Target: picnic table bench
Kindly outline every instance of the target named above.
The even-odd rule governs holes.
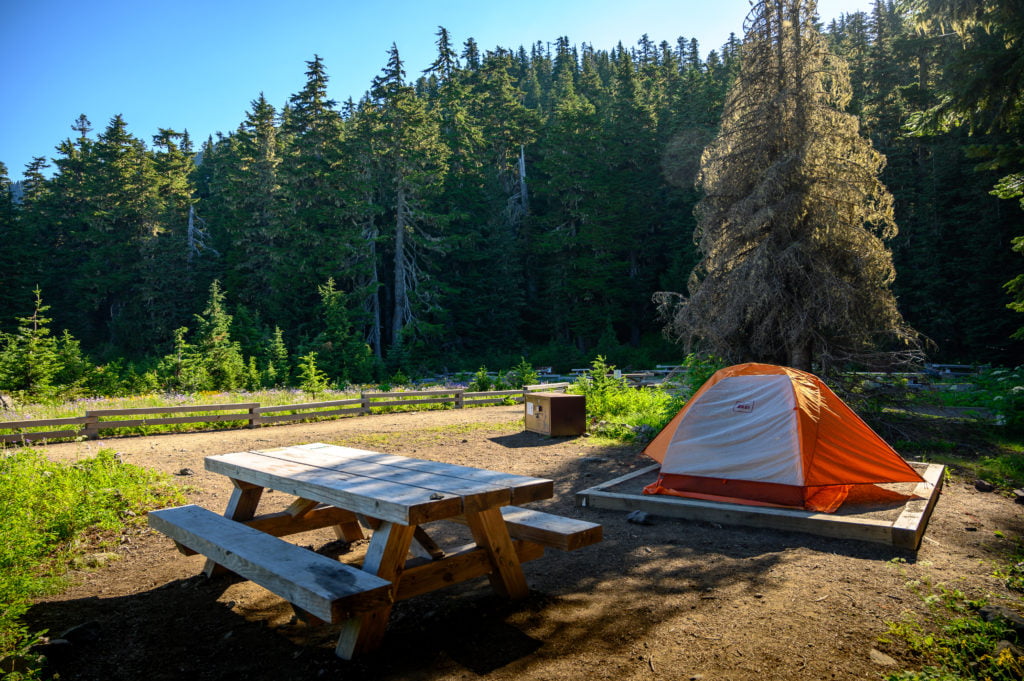
[[[336,654],[346,660],[380,646],[393,602],[486,574],[498,594],[517,599],[529,593],[521,563],[541,557],[546,547],[570,552],[602,540],[602,528],[598,524],[516,506],[554,496],[551,480],[316,443],[307,445],[206,457],[206,469],[230,477],[234,489],[223,516],[194,505],[151,511],[149,525],[173,539],[183,553],[207,556],[206,575],[230,571],[256,583],[287,600],[305,621],[342,623]],[[364,538],[364,527],[373,531],[362,566],[349,565],[293,544],[278,537],[332,526],[337,537],[352,541]],[[437,544],[424,526],[440,519],[467,525],[474,541],[467,546],[444,549]],[[284,512],[255,514],[264,489],[276,490],[297,497]]]

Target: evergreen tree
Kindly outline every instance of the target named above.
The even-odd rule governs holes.
[[[327,96],[328,77],[322,58],[315,56],[307,65],[305,87],[290,99],[288,113],[281,128],[284,139],[282,160],[278,171],[286,228],[281,231],[279,259],[273,282],[273,301],[271,318],[293,325],[313,323],[317,301],[315,295],[317,286],[329,277],[344,274],[354,261],[363,259],[359,219],[362,209],[355,205],[359,198],[354,166],[343,155],[343,129],[341,116],[336,109],[336,103]]]
[[[22,225],[18,220],[12,190],[12,183],[7,173],[7,167],[0,162],[0,243],[6,245],[0,251],[0,290],[5,291],[5,295],[0,296],[0,325],[4,324],[6,320],[14,316],[16,310],[12,308],[25,286],[24,277],[28,265],[27,256],[30,251],[29,242],[24,233]]]
[[[452,150],[452,171],[446,177],[443,205],[450,218],[447,239],[451,245],[438,276],[444,285],[441,306],[449,312],[445,326],[451,330],[445,349],[450,353],[474,353],[493,346],[514,347],[521,343],[521,316],[525,302],[522,267],[522,228],[528,209],[525,148],[535,140],[541,120],[520,103],[521,95],[514,85],[511,72],[515,67],[512,57],[507,55],[488,55],[477,72],[459,74],[465,83],[461,93],[469,119],[477,132],[473,155],[467,157],[464,145],[449,143]]]
[[[836,94],[846,87],[826,57],[825,96],[790,96],[799,84],[779,86],[779,106],[741,119],[747,99],[734,95],[721,140],[715,143],[725,98],[743,60],[753,69],[766,48],[743,48],[734,35],[704,58],[694,38],[656,44],[648,36],[610,51],[560,38],[519,48],[483,50],[472,38],[457,48],[446,28],[437,29],[437,57],[414,86],[406,82],[396,50],[364,100],[338,106],[328,98],[326,68],[318,56],[308,62],[304,85],[279,111],[259,96],[235,132],[211,138],[195,156],[186,134],[161,128],[148,151],[118,117],[96,136],[83,115],[53,153],[53,167],[36,158],[16,188],[0,175],[0,326],[9,332],[34,286],[46,291],[55,326],[82,338],[81,355],[141,356],[170,341],[201,305],[214,278],[238,301],[229,338],[248,357],[256,356],[264,383],[287,383],[287,360],[269,362],[270,329],[316,353],[329,374],[352,370],[320,345],[326,322],[317,286],[333,278],[348,339],[405,372],[429,362],[505,363],[532,343],[575,365],[596,349],[613,356],[657,331],[649,297],[657,290],[682,290],[700,255],[688,235],[696,230],[694,185],[703,148],[714,152],[703,172],[702,236],[726,235],[724,257],[749,244],[762,263],[817,265],[832,243],[863,252],[864,268],[850,256],[837,271],[822,269],[835,285],[777,276],[784,302],[775,307],[754,295],[749,317],[772,324],[763,309],[823,323],[809,311],[828,291],[862,290],[836,308],[859,305],[891,272],[879,240],[855,235],[856,211],[833,198],[860,193],[879,215],[863,221],[879,238],[893,234],[883,195],[856,182],[841,190],[805,167],[823,165],[846,179],[851,159],[877,175],[878,159],[856,145]],[[891,285],[908,323],[939,343],[935,358],[954,362],[1016,361],[1020,348],[1008,338],[1020,320],[1006,309],[1005,282],[1020,272],[1019,257],[1007,247],[1020,233],[1019,214],[988,192],[1014,198],[1020,156],[1019,17],[1004,0],[914,0],[929,11],[911,17],[901,4],[878,0],[869,11],[840,16],[830,24],[828,42],[850,65],[849,112],[860,118],[860,130],[888,160],[880,178],[892,191],[899,234],[889,242],[900,277]],[[837,322],[814,336],[829,341],[822,361],[854,355],[867,343]],[[188,364],[181,386],[211,386],[201,353],[180,338]],[[852,324],[882,328],[892,298],[879,293],[876,317],[851,315]],[[787,198],[806,190],[810,207],[799,221]],[[904,134],[908,110],[922,112],[919,137]],[[782,49],[781,82],[799,70]],[[728,230],[706,222],[732,205]],[[724,173],[734,156],[752,181]],[[1024,280],[1017,278],[1009,291],[1024,309]],[[767,236],[788,219],[795,238]],[[750,163],[757,138],[769,162]],[[734,273],[753,272],[752,260],[735,259]],[[801,120],[822,142],[796,135]],[[824,195],[834,204],[828,211],[816,203]],[[798,25],[803,45],[816,42]],[[737,187],[738,200],[717,192]],[[770,358],[790,362],[783,348]],[[254,385],[251,365],[242,380]],[[817,43],[800,54],[818,55]]]
[[[1002,310],[1001,286],[1019,270],[1013,253],[1005,248],[1018,228],[1015,214],[987,194],[1000,177],[998,169],[980,166],[963,152],[973,148],[1005,148],[1009,139],[1006,132],[977,129],[969,138],[964,127],[928,135],[905,135],[908,112],[929,110],[943,100],[948,66],[958,62],[963,47],[952,32],[941,37],[918,30],[903,8],[878,0],[869,14],[848,15],[832,26],[830,39],[845,58],[849,48],[862,59],[863,87],[855,88],[850,110],[859,112],[864,131],[888,160],[882,179],[893,192],[900,233],[891,242],[895,264],[900,274],[893,286],[905,318],[911,325],[936,343],[929,353],[938,362],[1016,362],[1021,350],[1009,339],[1015,326],[1013,318]],[[853,38],[846,33],[852,29],[858,33]]]
[[[14,334],[0,334],[0,389],[21,392],[32,397],[44,397],[54,389],[53,379],[61,369],[57,338],[52,337],[49,326],[52,320],[44,314],[51,308],[43,303],[40,289],[36,288],[34,292],[34,310],[30,316],[17,318],[18,325]]]
[[[706,194],[700,204],[697,236],[703,257],[687,298],[672,293],[659,296],[673,336],[689,343],[699,338],[707,349],[730,360],[761,360],[809,370],[813,360],[825,368],[847,360],[875,363],[917,358],[916,335],[901,318],[889,287],[894,277],[891,255],[881,240],[895,235],[891,196],[878,179],[885,161],[859,133],[857,118],[842,112],[850,98],[846,65],[831,55],[814,25],[814,0],[759,1],[748,16],[742,70],[725,106],[720,134],[704,153],[699,181]]]
[[[1024,209],[1024,48],[1024,12],[1020,2],[1015,0],[916,0],[910,4],[921,27],[952,28],[960,39],[962,49],[955,51],[945,69],[946,74],[937,103],[916,115],[909,124],[919,134],[930,134],[964,126],[973,134],[1001,132],[1006,136],[996,144],[980,142],[968,148],[972,156],[983,161],[979,168],[985,170],[998,169],[1006,174],[996,182],[992,194],[1004,199],[1018,199],[1020,207]],[[1024,274],[1020,274],[1005,284],[1013,300],[1007,307],[1024,313]],[[1024,234],[1018,233],[1013,240],[1013,250],[1024,255]],[[1013,335],[1024,340],[1024,325]]]
[[[309,395],[315,397],[325,392],[329,389],[329,378],[326,373],[320,370],[317,365],[317,353],[312,351],[300,358],[298,367],[300,384],[300,388]]]
[[[65,329],[57,339],[55,348],[58,370],[53,377],[53,384],[60,388],[62,392],[68,393],[84,386],[92,376],[94,367],[87,356],[82,351],[80,342],[71,335],[69,331]]]
[[[538,141],[537,180],[533,183],[537,196],[531,205],[537,210],[527,223],[527,238],[531,245],[526,274],[527,295],[539,303],[530,310],[539,317],[526,319],[551,338],[585,347],[586,339],[574,334],[569,322],[574,308],[587,307],[594,301],[590,297],[574,298],[573,280],[581,254],[581,230],[596,218],[594,200],[597,189],[590,179],[598,175],[601,162],[599,141],[600,121],[595,106],[576,92],[571,78],[563,75],[553,112]]]
[[[435,60],[425,72],[429,74],[436,74],[441,81],[447,81],[451,79],[460,68],[459,59],[452,46],[450,37],[446,28],[438,26],[437,39],[438,55]]]
[[[149,265],[143,261],[142,254],[147,242],[155,237],[160,228],[158,217],[160,203],[154,164],[143,143],[128,133],[124,119],[117,114],[92,146],[86,181],[87,206],[84,221],[74,226],[73,243],[78,252],[77,266],[63,274],[77,295],[76,305],[65,312],[75,311],[72,329],[81,329],[75,335],[92,344],[108,343],[117,348],[140,352],[150,347],[154,339],[132,332],[133,323],[144,315],[139,287],[142,269]]]
[[[376,153],[375,140],[379,123],[374,104],[367,96],[357,107],[350,103],[346,125],[347,133],[344,140],[346,154],[353,164],[356,190],[363,208],[357,218],[362,247],[358,258],[341,280],[347,284],[354,298],[360,302],[361,319],[356,321],[363,329],[363,336],[377,359],[382,359],[384,340],[384,302],[382,231],[386,200],[380,184],[381,170]]]
[[[89,256],[86,237],[89,221],[95,216],[92,179],[96,176],[94,142],[89,136],[91,124],[85,115],[80,115],[72,125],[77,137],[65,139],[57,146],[52,177],[48,179],[38,175],[30,180],[31,192],[26,193],[27,198],[24,225],[34,246],[53,255],[45,267],[38,261],[29,275],[33,285],[40,285],[48,291],[48,299],[60,321],[77,329],[84,327],[77,315],[79,300],[75,274]]]
[[[154,345],[166,344],[174,329],[188,320],[195,301],[201,293],[205,271],[205,256],[196,258],[189,240],[189,223],[196,201],[192,176],[195,169],[193,152],[188,134],[162,128],[153,138],[153,158],[154,182],[157,199],[153,209],[153,232],[140,243],[138,271],[135,282],[134,314],[121,319],[119,337],[131,336],[132,340],[121,345],[140,354]]]
[[[211,179],[209,201],[215,209],[211,216],[218,236],[218,249],[223,255],[225,266],[224,283],[244,305],[256,308],[265,308],[274,297],[274,273],[284,269],[282,200],[279,173],[282,152],[276,112],[262,94],[253,101],[244,121],[232,136],[204,155],[204,163],[214,175]]]
[[[270,387],[286,387],[291,385],[291,370],[288,350],[283,337],[283,333],[280,327],[275,327],[265,352],[265,366],[263,383]]]
[[[345,293],[336,288],[334,280],[330,278],[325,285],[320,286],[322,330],[317,336],[314,341],[321,368],[334,382],[367,382],[371,380],[373,371],[372,356],[370,349],[355,332],[351,322]]]
[[[373,82],[371,111],[376,125],[372,141],[379,179],[383,187],[382,206],[388,213],[393,225],[391,247],[393,257],[390,320],[390,345],[400,345],[410,332],[414,333],[424,309],[430,306],[431,291],[427,281],[428,274],[423,264],[427,251],[443,249],[443,242],[426,230],[440,222],[440,216],[431,210],[431,203],[447,171],[448,152],[441,141],[437,119],[428,112],[424,102],[405,81],[405,71],[395,45],[390,50],[388,64]]]
[[[481,57],[478,44],[472,37],[465,41],[462,56],[465,62],[467,70],[475,70],[479,68],[481,63]]]
[[[180,327],[173,332],[173,340],[171,352],[160,360],[156,370],[157,375],[160,379],[162,388],[167,391],[176,390],[187,392],[210,389],[211,383],[203,358],[196,352],[196,347],[187,342],[188,327]]]
[[[614,326],[626,333],[625,337],[633,346],[638,345],[645,321],[651,314],[649,303],[655,284],[654,274],[663,250],[657,246],[665,240],[663,208],[665,193],[660,174],[656,114],[644,92],[638,69],[629,53],[622,51],[616,54],[613,97],[608,109],[602,115],[600,155],[591,184],[596,188],[590,219],[581,226],[579,240],[581,248],[570,283],[572,298],[592,301],[588,306],[571,310],[570,319],[575,332],[586,338],[591,348],[606,331],[615,338]],[[653,46],[642,43],[639,53],[651,69],[655,68]]]
[[[230,332],[233,317],[225,309],[225,294],[221,289],[219,283],[216,279],[211,285],[207,304],[201,315],[195,315],[197,325],[196,334],[195,352],[199,362],[205,370],[209,382],[205,389],[220,390],[233,390],[243,386],[245,379],[246,368],[239,344],[231,339]]]
[[[53,223],[51,211],[53,193],[45,172],[49,165],[44,157],[35,157],[27,164],[23,175],[21,200],[17,209],[10,247],[2,249],[5,260],[16,268],[4,273],[4,279],[8,285],[0,299],[0,309],[6,308],[7,312],[0,320],[0,325],[5,325],[22,311],[17,301],[28,299],[34,288],[49,284],[48,268],[44,267],[43,260],[33,254],[41,252],[53,253],[59,259],[59,252],[54,252],[52,244]],[[64,263],[57,261],[52,269],[58,268]]]

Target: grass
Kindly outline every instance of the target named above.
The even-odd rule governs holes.
[[[972,601],[960,590],[923,578],[907,582],[907,588],[916,593],[926,607],[924,615],[907,613],[898,621],[888,623],[889,631],[882,641],[901,644],[908,650],[917,668],[887,675],[887,681],[960,681],[965,679],[1004,681],[1024,679],[1024,656],[1017,647],[1008,647],[1003,641],[1016,641],[1016,636],[1006,622],[998,618],[990,622],[978,611],[992,595]],[[901,409],[896,417],[893,411],[880,410],[871,416],[872,426],[884,433],[888,429],[902,434],[903,439],[891,440],[895,448],[906,456],[944,464],[965,480],[983,479],[996,485],[1002,493],[1024,486],[1024,437],[1019,428],[996,425],[989,420],[966,420],[958,415],[915,414]],[[993,531],[1005,553],[996,560],[992,573],[1009,591],[1008,604],[1019,609],[1022,602],[1013,592],[1024,592],[1024,545],[1006,528]],[[916,401],[942,405],[952,401],[962,405],[970,400],[962,393],[951,400],[941,394],[915,397]],[[976,402],[999,403],[992,394],[971,397]],[[1008,421],[1014,418],[1012,412],[1005,412]]]
[[[141,522],[146,510],[183,501],[183,496],[167,476],[118,461],[113,450],[101,450],[95,457],[68,464],[47,461],[41,453],[31,449],[7,450],[0,455],[0,673],[7,673],[10,680],[38,678],[40,661],[31,649],[43,632],[30,632],[19,620],[34,598],[61,589],[66,569],[89,549],[102,548],[126,526]]]
[[[905,457],[945,465],[967,480],[981,479],[991,483],[1004,492],[1024,487],[1024,439],[1021,435],[1006,431],[1002,427],[981,423],[964,424],[960,421],[932,417],[918,422],[919,439],[890,439],[892,446]],[[879,430],[885,430],[884,425]]]
[[[1024,658],[1017,649],[1002,643],[1015,637],[1007,621],[997,617],[989,621],[978,611],[988,603],[984,600],[969,600],[963,592],[926,578],[907,582],[907,587],[918,595],[927,608],[925,615],[905,613],[899,621],[888,623],[888,633],[879,639],[886,644],[902,643],[916,660],[921,669],[903,671],[886,676],[886,681],[959,681],[970,679],[993,681],[1009,681],[1024,678]]]

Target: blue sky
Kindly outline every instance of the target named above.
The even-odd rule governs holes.
[[[0,157],[15,181],[33,156],[54,156],[54,147],[71,134],[70,125],[82,112],[91,120],[95,134],[104,129],[112,116],[122,113],[131,132],[149,145],[159,128],[187,129],[197,142],[218,131],[229,133],[241,122],[252,100],[262,93],[277,108],[304,85],[305,62],[318,53],[324,60],[330,77],[329,95],[336,100],[359,99],[385,64],[391,43],[396,43],[412,79],[434,59],[437,27],[445,25],[457,47],[472,36],[483,50],[552,41],[565,34],[574,45],[584,42],[609,50],[619,42],[631,47],[645,32],[655,43],[696,36],[704,54],[724,43],[731,31],[742,37],[742,22],[750,8],[747,0],[522,0],[507,3],[490,0],[393,0],[389,2],[286,0],[180,0],[171,4],[143,0],[0,0]],[[869,9],[872,0],[819,0],[819,14],[825,22],[843,13]]]

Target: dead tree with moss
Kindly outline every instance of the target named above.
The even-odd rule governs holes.
[[[890,288],[895,275],[891,254],[883,242],[896,234],[892,197],[879,178],[886,159],[860,133],[857,117],[845,112],[851,92],[846,64],[831,54],[814,24],[815,0],[757,0],[746,22],[741,72],[727,99],[719,134],[704,151],[696,184],[705,194],[698,205],[695,238],[703,257],[689,280],[689,296],[663,292],[654,296],[667,320],[666,332],[689,350],[698,347],[734,361],[766,361],[810,370],[813,362],[823,368],[850,361],[876,366],[917,359],[921,353],[917,334],[904,322]]]

